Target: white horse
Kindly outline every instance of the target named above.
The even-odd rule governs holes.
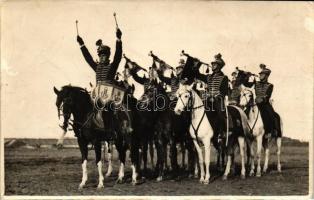
[[[243,86],[242,87],[240,102],[240,106],[244,107],[248,113],[248,124],[250,128],[251,133],[257,143],[257,152],[256,150],[257,158],[257,165],[256,176],[259,177],[261,176],[261,154],[262,146],[264,146],[265,154],[265,160],[263,168],[263,171],[265,174],[268,168],[269,156],[269,149],[268,145],[271,138],[264,138],[265,131],[263,123],[260,112],[257,106],[254,101],[255,93],[251,90]],[[281,171],[280,155],[281,153],[281,136],[276,138],[277,146],[277,168],[280,173]],[[252,140],[248,140],[248,145],[250,149],[250,155],[253,159],[251,161],[251,165],[250,176],[254,175],[255,168],[254,161],[254,152],[252,142]],[[282,124],[280,120],[281,126]]]
[[[213,135],[213,130],[211,126],[205,113],[205,109],[202,100],[192,88],[193,84],[191,86],[180,84],[179,88],[176,93],[178,100],[174,110],[176,114],[179,114],[187,108],[191,111],[192,118],[191,119],[190,131],[189,131],[198,154],[198,157],[200,169],[200,182],[204,184],[208,184],[209,182],[210,174],[209,170],[210,164],[210,157],[211,139]],[[204,158],[200,144],[201,142],[204,146],[205,152]],[[204,168],[204,159],[205,161],[205,171]]]

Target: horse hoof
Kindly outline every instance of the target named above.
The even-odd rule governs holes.
[[[203,183],[204,185],[208,185],[209,184],[209,180],[204,180]]]
[[[281,172],[281,166],[278,166],[277,169],[278,172]]]
[[[204,179],[200,179],[199,181],[202,185],[204,183]]]
[[[222,180],[225,181],[228,179],[227,175],[223,175]]]
[[[241,179],[244,180],[246,178],[245,175],[241,174]]]
[[[250,177],[254,176],[254,171],[251,171],[249,174]]]
[[[80,184],[78,188],[78,190],[81,190],[79,191],[83,190],[83,189],[85,185],[81,184]]]
[[[134,186],[137,185],[138,181],[137,183],[137,180],[132,180],[131,184]]]
[[[263,169],[263,173],[267,173],[267,169]]]
[[[261,177],[261,173],[259,172],[260,173],[256,173],[256,177]]]
[[[57,149],[62,149],[63,148],[63,144],[58,144],[56,145]]]
[[[123,183],[123,179],[118,178],[116,181],[116,184],[122,184]]]
[[[98,190],[104,188],[104,185],[102,184],[98,184],[97,189]]]
[[[111,173],[107,173],[106,175],[105,173],[105,177],[110,177],[111,175]]]
[[[162,179],[162,176],[158,176],[160,177],[157,177],[156,181],[158,182],[162,181],[163,177]]]
[[[194,174],[194,178],[197,179],[198,177],[198,175],[196,174]]]

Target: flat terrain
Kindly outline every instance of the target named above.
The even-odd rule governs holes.
[[[97,169],[94,160],[94,151],[89,151],[89,158],[88,167],[89,179],[86,187],[81,191],[77,189],[81,179],[81,160],[79,150],[74,148],[70,149],[42,148],[38,148],[30,149],[22,146],[10,147],[5,147],[5,195],[181,195],[185,196],[188,195],[308,195],[309,167],[309,150],[308,143],[303,143],[286,138],[284,138],[282,152],[282,173],[276,172],[276,148],[274,144],[271,146],[270,167],[269,172],[265,174],[260,178],[254,177],[248,177],[244,180],[241,180],[239,174],[239,155],[236,156],[236,166],[235,175],[231,176],[227,181],[223,181],[220,174],[215,169],[214,162],[216,153],[212,150],[211,167],[211,181],[209,185],[203,185],[198,183],[198,179],[190,178],[182,176],[180,180],[170,180],[169,178],[161,182],[157,182],[151,177],[146,178],[143,183],[135,186],[131,186],[130,167],[129,160],[126,167],[126,179],[124,184],[116,184],[115,181],[117,177],[119,162],[117,158],[117,153],[115,150],[113,160],[114,170],[112,176],[105,179],[103,189],[97,190]],[[23,140],[23,144],[27,143],[32,145],[37,144],[46,144],[53,141],[39,140]],[[107,163],[105,163],[104,172],[107,170]]]

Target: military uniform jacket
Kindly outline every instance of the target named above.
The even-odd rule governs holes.
[[[232,88],[229,89],[229,96],[228,94],[229,99],[229,103],[236,104],[238,104],[240,100],[241,93],[240,88],[240,84],[238,84],[236,80],[234,80],[230,83],[232,84]]]
[[[220,71],[209,75],[200,74],[197,70],[196,72],[196,78],[206,83],[207,85],[207,95],[210,97],[216,97],[220,96],[221,97],[225,97],[228,93],[228,77],[224,75],[224,73]]]
[[[251,86],[255,85],[255,89],[256,99],[257,100],[259,99],[261,103],[269,103],[269,101],[271,97],[273,90],[273,84],[272,84],[268,82],[255,81],[253,82],[248,82],[244,84],[247,87],[253,87]]]
[[[96,82],[102,81],[109,82],[111,83],[113,80],[117,70],[122,57],[122,42],[119,40],[117,40],[116,44],[116,48],[113,62],[111,63],[98,63],[94,61],[91,55],[85,45],[81,47],[81,50],[84,57],[87,62],[90,66],[96,73]]]

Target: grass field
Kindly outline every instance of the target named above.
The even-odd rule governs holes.
[[[94,159],[94,151],[89,152],[88,172],[89,178],[86,187],[82,190],[78,190],[78,186],[81,180],[81,161],[79,149],[74,148],[57,150],[56,148],[37,148],[44,144],[52,144],[56,140],[20,140],[22,144],[27,144],[38,147],[33,149],[26,148],[22,145],[18,145],[14,147],[5,147],[5,195],[177,195],[181,196],[194,195],[307,195],[309,184],[309,150],[308,143],[302,143],[288,138],[284,138],[282,152],[282,172],[278,173],[275,166],[276,160],[276,149],[273,143],[270,154],[270,168],[268,173],[264,174],[261,178],[253,177],[248,177],[242,181],[239,176],[239,155],[236,156],[236,173],[226,181],[222,181],[221,174],[216,171],[214,163],[216,154],[212,149],[211,166],[211,181],[209,185],[205,185],[199,184],[198,179],[195,179],[182,176],[180,180],[173,180],[167,179],[167,174],[165,180],[161,182],[157,182],[153,177],[149,177],[141,184],[135,186],[131,185],[130,169],[129,160],[126,166],[126,180],[124,184],[116,184],[115,181],[117,177],[119,162],[117,158],[117,152],[114,151],[113,163],[114,169],[112,176],[105,179],[103,189],[97,190],[97,170]],[[65,142],[71,144],[75,144],[75,141],[71,140]],[[104,172],[107,170],[107,163],[105,163]]]

